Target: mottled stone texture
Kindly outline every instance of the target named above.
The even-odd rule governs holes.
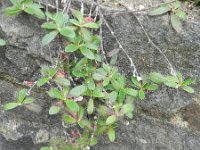
[[[184,23],[183,31],[177,34],[169,24],[169,19],[168,15],[156,17],[148,17],[145,12],[135,13],[135,15],[124,11],[121,7],[119,9],[103,6],[106,10],[105,17],[108,22],[111,26],[117,37],[136,65],[140,74],[144,74],[153,71],[157,71],[166,74],[170,72],[169,66],[161,54],[150,44],[135,16],[136,15],[142,23],[153,42],[162,50],[177,71],[182,71],[185,77],[191,76],[197,78],[196,91],[194,95],[187,94],[184,92],[170,89],[163,87],[155,93],[149,93],[148,97],[142,102],[136,102],[136,108],[137,112],[133,120],[130,120],[129,126],[124,125],[120,125],[117,130],[116,142],[111,144],[106,137],[101,138],[99,144],[93,149],[100,150],[195,150],[200,150],[200,116],[200,98],[199,94],[200,70],[199,66],[200,62],[200,19],[197,15],[196,20],[190,19]],[[47,65],[53,62],[52,57],[57,55],[57,51],[60,46],[53,42],[49,47],[41,47],[41,39],[45,32],[39,28],[42,22],[34,18],[25,14],[21,14],[16,17],[8,17],[4,16],[3,11],[9,4],[8,0],[0,0],[0,38],[8,40],[8,45],[0,48],[0,106],[6,103],[15,99],[16,93],[23,85],[17,84],[25,80],[33,81],[39,77],[39,69],[41,65]],[[26,107],[21,107],[14,110],[6,112],[0,107],[0,150],[38,150],[40,145],[46,143],[53,136],[63,137],[63,129],[59,120],[54,117],[48,116],[48,110],[50,103],[48,96],[36,90],[35,90],[32,95],[36,100],[31,109]],[[128,60],[122,51],[120,51],[118,65],[121,72],[130,77],[132,73]],[[105,51],[109,51],[119,46],[104,25],[104,41]],[[199,13],[198,9],[195,13]]]

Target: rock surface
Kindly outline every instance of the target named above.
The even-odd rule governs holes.
[[[121,125],[117,131],[117,138],[115,143],[109,143],[106,136],[94,149],[101,150],[128,150],[132,149],[137,150],[199,150],[200,144],[200,119],[199,115],[200,111],[200,97],[199,93],[200,71],[199,65],[200,61],[200,18],[196,15],[195,20],[191,19],[184,23],[183,31],[176,33],[169,24],[169,16],[149,17],[145,11],[141,11],[137,13],[128,12],[123,6],[112,8],[108,5],[104,5],[105,12],[105,18],[108,22],[113,30],[116,36],[128,54],[133,60],[138,70],[141,75],[154,71],[159,71],[166,74],[170,72],[170,66],[158,50],[150,44],[137,19],[141,22],[152,41],[158,46],[167,57],[176,71],[180,71],[184,73],[184,77],[191,76],[197,78],[196,92],[193,96],[184,92],[161,87],[161,90],[150,94],[144,101],[136,103],[137,107],[137,112],[134,119],[130,121],[129,126]],[[41,22],[36,19],[25,14],[22,14],[16,17],[6,17],[3,13],[3,9],[9,5],[8,0],[1,0],[0,5],[0,38],[6,39],[9,44],[5,47],[0,47],[0,106],[7,102],[15,99],[16,93],[22,86],[20,83],[24,80],[33,81],[39,77],[39,70],[42,64],[51,64],[56,53],[59,48],[56,44],[52,43],[49,48],[41,46],[41,39],[44,33],[40,28]],[[35,104],[30,108],[21,107],[14,110],[5,112],[0,108],[0,150],[38,150],[41,144],[45,144],[51,137],[58,136],[62,137],[64,133],[61,124],[58,119],[48,116],[48,109],[51,101],[46,96],[34,90],[33,95],[36,100]],[[120,56],[117,64],[121,72],[127,75],[127,77],[131,76],[133,71],[130,67],[129,61],[123,52],[120,50]],[[104,43],[105,51],[107,52],[119,47],[119,46],[104,24]],[[112,4],[124,2],[123,0],[118,1],[111,2],[109,0],[107,4]],[[131,10],[133,5],[129,5]],[[195,14],[200,12],[198,10]]]

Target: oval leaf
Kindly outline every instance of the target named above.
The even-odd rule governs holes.
[[[84,47],[80,49],[82,54],[89,59],[95,59],[94,53],[90,50],[85,47]]]
[[[54,40],[58,33],[57,31],[53,31],[45,35],[42,39],[42,45],[45,46],[43,45],[47,45],[53,40]]]
[[[56,106],[51,106],[51,108],[49,110],[49,115],[54,115],[60,112],[60,107]]]
[[[60,30],[60,34],[66,37],[70,38],[74,38],[75,37],[75,33],[73,29],[68,27],[65,27]]]
[[[71,44],[69,45],[65,48],[65,52],[73,52],[79,49],[79,47],[77,45]]]
[[[65,101],[65,102],[67,106],[70,110],[70,111],[74,112],[78,112],[79,110],[79,106],[75,101],[71,100],[69,100]]]
[[[153,16],[157,15],[161,15],[171,10],[170,9],[168,6],[161,6],[159,7],[154,9],[150,11],[148,15]]]
[[[177,31],[175,32],[180,32],[182,29],[182,23],[179,17],[173,14],[171,14],[171,21],[172,27]]]
[[[115,138],[115,132],[113,128],[109,128],[108,133],[109,140],[112,142],[114,142]]]
[[[6,45],[6,42],[4,40],[0,39],[0,46],[2,46]]]
[[[70,92],[72,96],[77,97],[81,95],[86,91],[86,87],[83,85],[79,85],[81,86],[77,86],[73,88]]]
[[[187,92],[190,93],[194,93],[194,89],[188,86],[183,86],[182,89]]]
[[[107,125],[112,124],[115,122],[116,122],[117,119],[116,116],[112,115],[114,116],[109,116],[106,121],[106,123]]]
[[[19,107],[19,104],[14,102],[10,102],[12,103],[8,103],[3,106],[4,108],[4,110],[10,110],[16,108],[18,105]]]
[[[88,103],[87,110],[88,114],[92,114],[94,110],[94,100],[92,99],[90,99]]]

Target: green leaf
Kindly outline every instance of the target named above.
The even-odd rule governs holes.
[[[136,97],[137,97],[138,93],[138,91],[134,89],[130,88],[126,88],[126,93],[131,96]]]
[[[79,107],[78,116],[79,121],[83,118],[84,114],[84,108],[83,107]]]
[[[18,100],[21,104],[22,103],[26,96],[26,94],[28,90],[27,89],[23,89],[19,91],[18,96]]]
[[[66,37],[71,38],[75,38],[75,33],[73,29],[69,27],[65,27],[60,30],[60,34]]]
[[[41,87],[42,86],[50,80],[49,78],[43,77],[45,78],[40,78],[37,82],[37,86]]]
[[[162,74],[155,72],[151,73],[150,74],[150,78],[153,82],[158,83],[163,83],[166,79]]]
[[[82,128],[87,128],[91,130],[91,124],[89,120],[84,120],[86,119],[83,120],[82,118],[82,120],[78,122],[79,126]]]
[[[90,146],[93,146],[97,144],[98,142],[96,138],[92,138],[90,141]]]
[[[11,102],[12,103],[8,103],[3,106],[4,108],[4,110],[10,110],[15,108],[20,105],[19,103]]]
[[[143,89],[139,90],[138,95],[141,100],[144,100],[145,96],[145,94],[143,90],[141,90]]]
[[[112,103],[116,102],[118,94],[116,91],[112,91],[112,92],[108,94],[109,101]]]
[[[51,88],[49,92],[48,93],[50,97],[55,98],[62,100],[64,100],[65,99],[61,92],[62,91],[60,91],[56,88]]]
[[[81,31],[83,38],[84,41],[91,43],[92,38],[92,34],[91,33],[88,29],[84,28],[81,28]]]
[[[127,104],[126,104],[122,106],[122,110],[124,114],[131,112],[133,112],[134,109],[133,104],[129,103]]]
[[[112,124],[116,122],[117,118],[116,116],[112,115],[113,116],[109,116],[106,121],[107,126],[108,125]]]
[[[30,4],[26,7],[24,11],[27,13],[32,15],[38,18],[39,19],[45,19],[45,15],[41,9],[39,8],[44,8],[40,5],[35,3],[32,3]]]
[[[125,99],[126,95],[126,90],[125,89],[121,89],[119,92],[119,94],[118,99],[119,103],[123,103]]]
[[[55,17],[55,21],[56,23],[59,28],[63,27],[65,24],[64,14],[62,12],[58,12]]]
[[[60,111],[60,107],[58,106],[51,106],[51,108],[49,110],[49,115],[54,115],[59,113]]]
[[[58,85],[66,87],[70,86],[70,81],[69,80],[65,78],[58,77],[54,80]]]
[[[115,141],[115,132],[113,128],[109,128],[108,132],[108,136],[110,141],[113,142]]]
[[[72,44],[68,45],[65,49],[65,52],[73,52],[79,49],[79,46],[78,46],[74,44]]]
[[[41,26],[42,28],[47,29],[57,29],[57,25],[53,22],[45,22],[47,23],[43,23]]]
[[[65,101],[65,102],[70,111],[74,112],[78,112],[79,110],[79,105],[77,104],[78,103],[73,100],[69,100]]]
[[[170,9],[169,7],[165,5],[166,6],[161,6],[152,10],[147,14],[151,16],[161,15],[166,13],[171,10]]]
[[[176,15],[183,20],[183,21],[187,19],[187,16],[185,12],[181,10],[177,10],[179,11],[176,11]]]
[[[35,100],[32,98],[26,98],[23,102],[23,104],[29,104],[33,102]]]
[[[73,88],[70,92],[74,97],[77,97],[83,94],[87,89],[84,85],[79,85],[81,86],[77,86]]]
[[[74,10],[73,9],[72,13],[74,17],[78,19],[79,23],[82,23],[84,20],[83,16],[80,11]]]
[[[96,69],[93,74],[93,79],[97,80],[98,81],[99,81],[105,78],[106,74],[107,74],[103,68],[98,68],[100,69]]]
[[[66,123],[71,124],[76,122],[76,120],[72,117],[68,115],[64,115],[63,119]]]
[[[19,5],[18,4],[18,0],[10,0],[11,3],[15,6]]]
[[[190,93],[194,93],[194,89],[188,86],[182,86],[181,88],[187,92]]]
[[[101,91],[97,89],[95,89],[92,96],[94,97],[101,98],[105,97],[105,96],[104,92]]]
[[[163,83],[165,84],[165,85],[172,88],[177,88],[177,83],[173,81],[167,81]]]
[[[42,45],[45,46],[43,45],[48,45],[50,42],[54,40],[58,33],[58,31],[53,31],[45,35],[42,39]]]
[[[87,110],[88,114],[92,114],[94,110],[94,100],[92,99],[90,99],[88,103]]]
[[[178,0],[176,0],[175,4],[174,5],[174,9],[177,9],[181,7],[181,2]]]
[[[80,50],[83,55],[89,59],[94,59],[95,57],[93,52],[85,47],[81,47]]]
[[[0,46],[2,46],[6,45],[6,41],[5,41],[2,39],[0,39]]]
[[[93,22],[91,22],[83,24],[83,27],[94,29],[98,29],[99,28],[98,24],[97,24]]]
[[[113,90],[119,91],[121,86],[119,82],[117,80],[111,79],[111,83],[113,88],[115,89]]]
[[[94,43],[89,42],[89,43],[84,44],[84,46],[88,48],[88,49],[97,50],[98,50],[98,45]]]
[[[147,85],[146,89],[152,91],[154,91],[158,89],[158,85],[156,84],[150,84],[152,85]]]
[[[70,19],[70,23],[71,23],[77,26],[80,26],[80,23],[75,19]]]
[[[137,80],[137,77],[132,76],[131,79],[132,82],[135,86],[140,88],[141,87],[141,83]]]
[[[103,67],[106,72],[109,73],[111,72],[111,67],[107,64],[103,63]]]
[[[182,86],[187,86],[193,83],[194,83],[195,80],[191,78],[190,78],[186,80],[182,83]]]
[[[11,7],[9,7],[5,9],[5,14],[8,16],[15,16],[19,14],[22,10],[15,6]]]
[[[45,15],[52,20],[55,20],[55,16],[51,13],[48,11],[47,12],[46,10]]]
[[[110,63],[110,65],[115,65],[117,61],[118,57],[118,54],[114,54],[111,58]]]
[[[92,78],[88,78],[86,81],[88,89],[90,90],[94,90],[95,88],[95,83],[93,79]]]
[[[171,14],[171,21],[172,27],[177,31],[175,32],[180,32],[182,29],[182,23],[179,17],[174,14]]]
[[[48,147],[43,147],[41,148],[39,149],[41,150],[52,150]]]
[[[110,81],[109,77],[105,77],[103,82],[103,86],[107,86],[110,82]]]

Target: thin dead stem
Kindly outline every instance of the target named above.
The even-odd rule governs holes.
[[[133,70],[133,74],[134,76],[138,76],[138,74],[135,64],[134,64],[132,59],[122,45],[120,41],[115,34],[105,18],[101,10],[101,6],[100,6],[98,1],[97,0],[97,4],[99,8],[99,14],[100,16],[103,20],[106,26],[107,27],[111,34],[115,39],[118,44],[120,49],[121,49],[128,59],[130,63],[130,65]]]

